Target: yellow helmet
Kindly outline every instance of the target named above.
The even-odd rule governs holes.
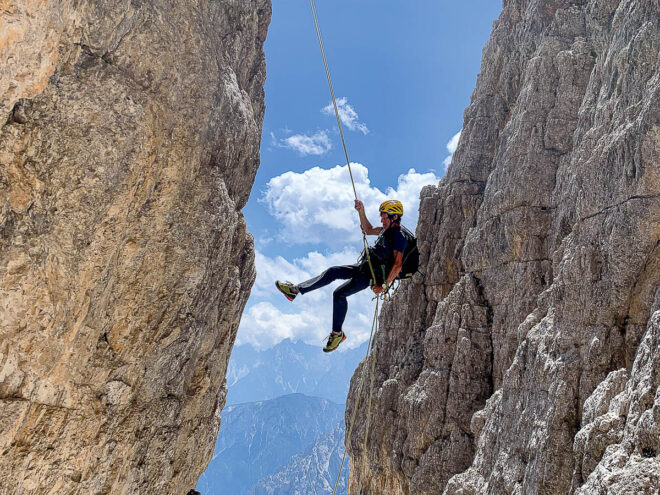
[[[401,202],[397,200],[387,200],[380,204],[379,211],[384,212],[391,215],[395,214],[401,216],[403,215],[403,207]]]

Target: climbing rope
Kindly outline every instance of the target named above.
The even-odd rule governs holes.
[[[373,349],[378,328],[378,320],[379,298],[385,299],[390,291],[390,287],[385,280],[386,286],[380,296],[375,297],[376,303],[368,345],[358,388],[358,394],[354,407],[345,444],[350,445],[351,436],[360,404],[365,378],[365,371],[369,370],[370,378],[369,385],[369,393],[367,407],[367,420],[363,446],[366,453],[368,433],[370,425],[370,418],[375,365],[375,357]],[[338,127],[354,194],[355,200],[357,201],[357,194],[340,118],[324,47],[315,6],[314,0],[309,0],[311,10],[331,96]],[[376,278],[369,252],[366,236],[363,230],[362,235],[364,250],[373,282],[376,283]],[[347,453],[347,449],[345,448],[341,463],[332,494],[336,494]],[[360,488],[361,480],[359,476],[358,482]]]
[[[378,325],[378,316],[379,298],[376,296],[376,303],[367,350],[358,388],[358,393],[356,401],[354,405],[348,432],[346,444],[350,444],[350,440],[357,414],[360,405],[365,375],[365,371],[374,360],[372,353],[373,348]],[[333,492],[333,495],[337,494],[336,493],[347,453],[347,449],[345,448]],[[370,383],[367,418],[370,416],[372,384],[373,384],[373,371],[374,367],[372,363],[370,368],[372,373],[372,378]],[[365,438],[364,442],[365,448],[368,432],[368,425],[365,431]],[[358,487],[360,484],[360,480],[358,480]]]
[[[322,38],[317,16],[314,0],[309,0],[317,36],[322,57],[329,87],[335,114],[341,139],[351,182],[353,189],[355,200],[358,200],[356,189],[351,167],[344,136],[333,87]],[[362,231],[362,236],[364,249],[373,281],[376,281],[375,273],[372,265],[365,233]]]

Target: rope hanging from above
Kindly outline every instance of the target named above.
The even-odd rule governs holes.
[[[367,407],[367,422],[363,447],[366,452],[372,402],[373,378],[375,366],[375,356],[373,350],[375,342],[375,337],[378,330],[378,318],[379,298],[377,294],[373,321],[359,385],[357,397],[354,407],[352,416],[347,434],[346,443],[350,445],[351,436],[359,408],[364,384],[369,388]],[[309,0],[311,10],[331,96],[339,131],[353,189],[355,200],[358,199],[354,180],[338,109],[319,25],[314,0]],[[375,284],[376,278],[369,252],[366,234],[362,232],[363,243],[372,279]],[[336,494],[347,453],[345,449],[332,494]],[[388,285],[382,295],[383,299],[388,295],[390,288]],[[365,384],[365,377],[368,372],[370,376],[369,384]],[[361,481],[358,477],[358,486],[361,493]]]
[[[323,61],[326,75],[329,87],[333,105],[338,127],[346,160],[353,189],[355,200],[358,199],[350,162],[348,154],[336,100],[326,56],[324,46],[318,21],[314,0],[309,0],[311,10]],[[371,259],[365,234],[362,232],[363,243],[372,279],[375,284],[376,278]]]

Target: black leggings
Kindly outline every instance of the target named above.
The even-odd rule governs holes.
[[[328,269],[320,275],[296,286],[301,294],[312,291],[325,286],[339,279],[348,279],[348,281],[338,287],[333,294],[333,316],[332,329],[335,333],[342,331],[342,326],[344,322],[348,308],[347,297],[352,295],[365,289],[370,286],[370,278],[359,270],[359,265],[345,265],[343,266],[334,266]]]

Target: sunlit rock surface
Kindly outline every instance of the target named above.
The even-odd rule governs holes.
[[[271,14],[269,0],[55,2],[26,0],[0,3],[0,254],[0,492],[25,494],[188,493],[211,458],[225,399],[225,371],[241,313],[254,279],[253,244],[240,211],[247,201],[257,168],[264,100],[265,61],[262,48]]]
[[[461,139],[445,179],[423,190],[417,231],[425,274],[406,284],[383,310],[377,343],[372,412],[365,449],[366,407],[361,406],[350,443],[351,471],[349,494],[475,494],[658,493],[660,485],[660,400],[658,366],[660,257],[660,5],[657,0],[507,0],[483,54],[482,70],[465,117]],[[348,421],[355,405],[361,367],[353,378],[346,417]]]

